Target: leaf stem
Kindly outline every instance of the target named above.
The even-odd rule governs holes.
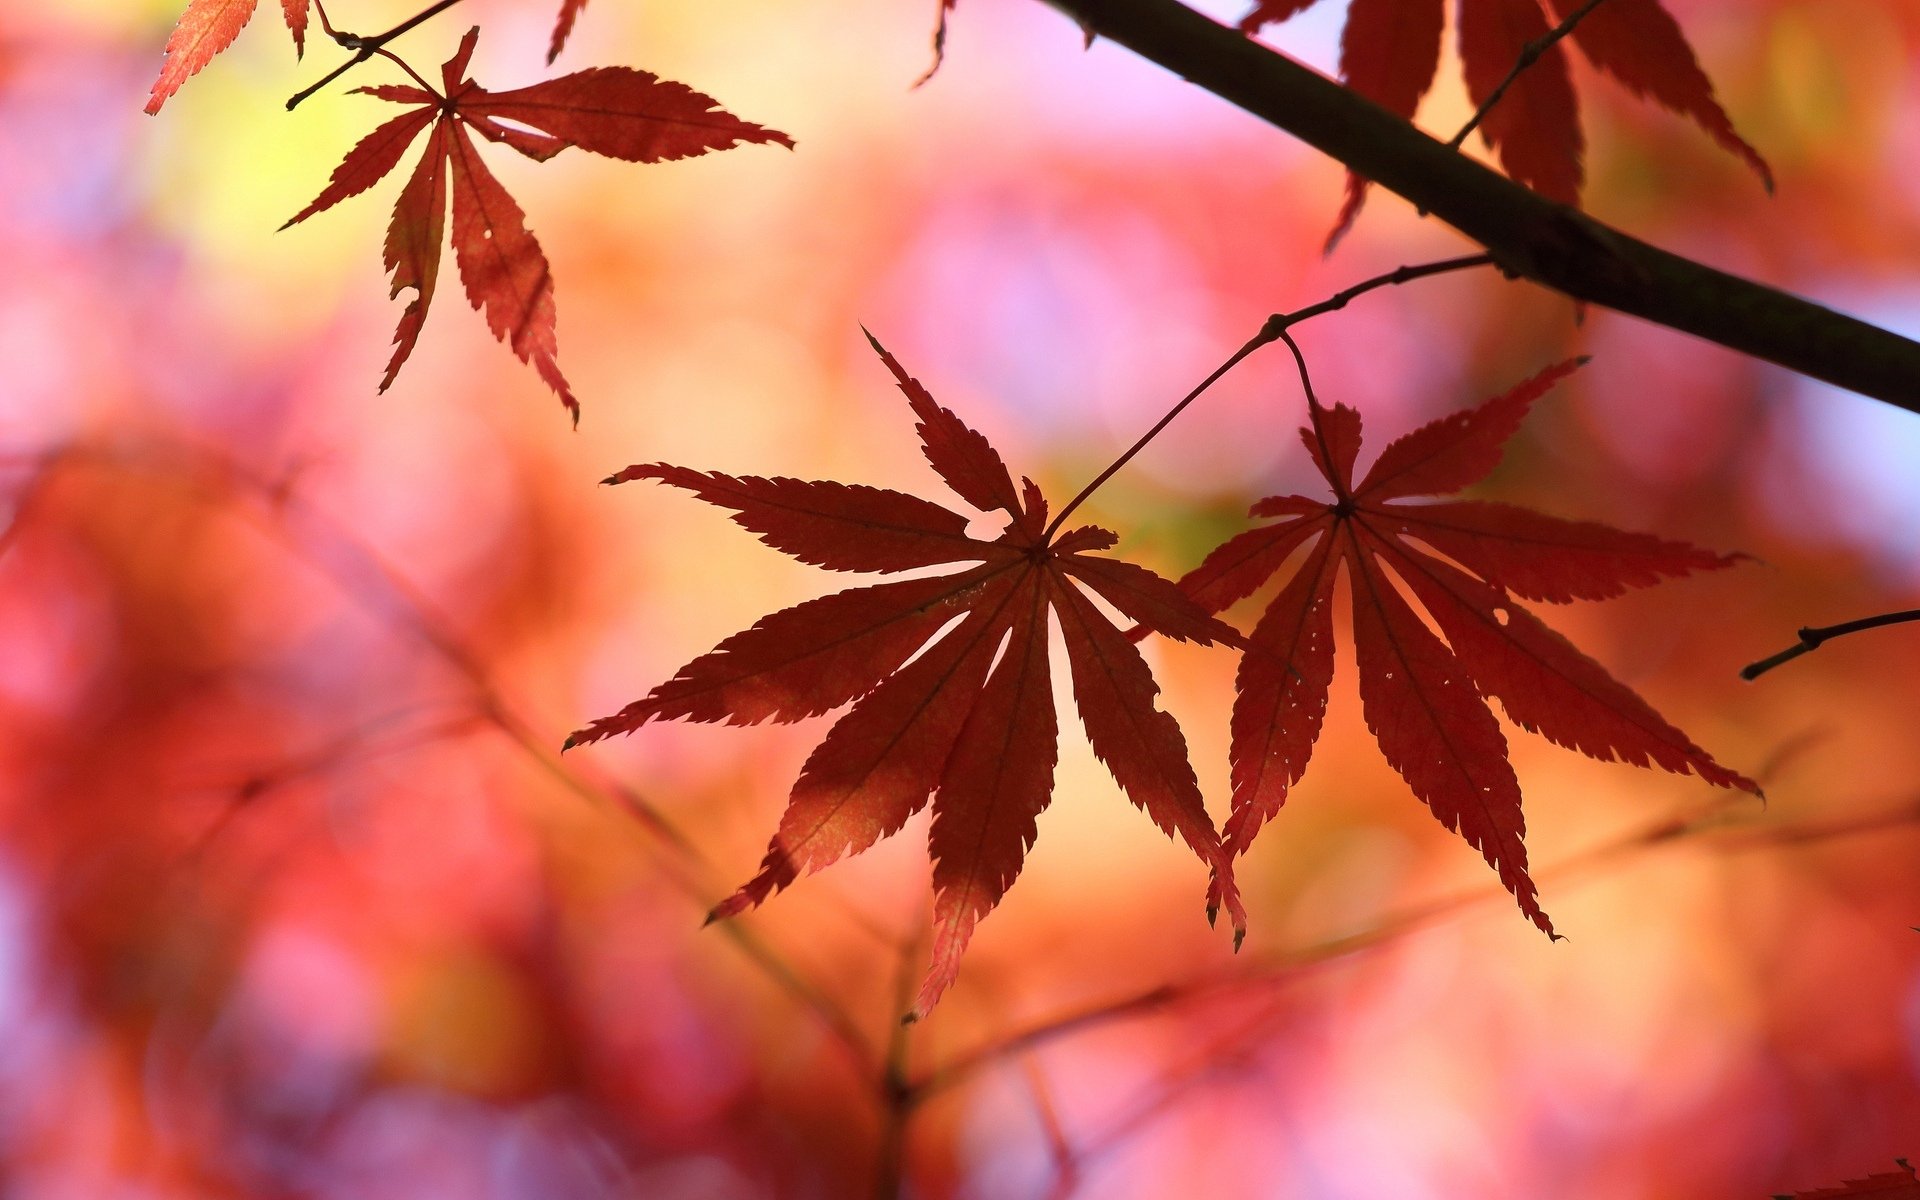
[[[1045,531],[1042,541],[1048,543],[1070,515],[1101,486],[1129,462],[1194,401],[1219,379],[1245,358],[1274,339],[1270,320],[1267,326],[1241,347],[1180,400],[1152,427],[1063,507]]]
[[[1740,678],[1751,681],[1765,673],[1817,648],[1825,642],[1834,638],[1871,629],[1902,623],[1920,622],[1920,609],[1911,609],[1876,615],[1825,627],[1804,627],[1797,631],[1798,643],[1770,656],[1749,664],[1740,671]]]
[[[1468,135],[1480,125],[1492,109],[1500,102],[1511,85],[1550,49],[1573,32],[1576,26],[1598,7],[1604,0],[1588,0],[1581,7],[1570,14],[1557,26],[1541,37],[1525,44],[1514,65],[1495,87],[1470,118],[1446,144],[1449,148],[1460,149]]]
[[[461,0],[438,0],[433,4],[382,33],[365,37],[329,28],[322,15],[323,28],[335,42],[354,52],[352,56],[313,84],[292,96],[285,106],[290,111],[355,67],[367,61],[382,50],[388,43],[456,4]]]
[[[1302,322],[1343,308],[1355,298],[1373,290],[1464,269],[1496,265],[1492,255],[1478,254],[1411,266],[1405,265],[1358,283],[1312,305],[1288,313],[1271,315],[1258,333],[1182,398],[1150,429],[1060,510],[1047,528],[1042,540],[1049,542],[1071,513],[1148,445],[1164,429],[1213,384],[1253,352],[1274,341],[1284,339],[1293,344],[1286,331]],[[1297,346],[1293,347],[1305,382],[1305,364]],[[1317,409],[1310,383],[1306,384],[1309,403]]]
[[[1294,357],[1307,403],[1314,435],[1319,444],[1319,452],[1337,501],[1343,511],[1351,499],[1342,478],[1342,470],[1338,468],[1324,429],[1324,411],[1315,394],[1304,354],[1291,334],[1283,331],[1280,336]]]
[[[377,48],[375,53],[395,63],[427,93],[444,103],[445,99],[438,90],[405,61],[396,54],[384,48]]]

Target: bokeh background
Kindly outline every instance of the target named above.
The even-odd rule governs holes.
[[[1812,625],[1913,605],[1920,588],[1920,420],[1681,337],[1478,273],[1375,294],[1300,331],[1323,396],[1360,407],[1376,440],[1489,395],[1572,351],[1595,361],[1539,408],[1481,494],[1754,554],[1757,564],[1547,616],[1724,761],[1764,779],[1767,805],[1668,775],[1591,762],[1511,730],[1543,901],[1569,940],[1549,945],[1387,768],[1365,732],[1344,645],[1329,724],[1306,780],[1243,867],[1254,930],[1239,956],[1201,919],[1202,869],[1126,803],[1065,718],[1058,788],[1026,870],[927,1023],[896,1026],[926,949],[925,820],[726,927],[700,928],[705,908],[750,874],[821,721],[779,728],[662,727],[560,759],[559,741],[761,614],[845,584],[780,557],[682,494],[595,482],[632,461],[861,481],[938,494],[860,322],[1052,495],[1070,495],[1272,312],[1302,306],[1378,271],[1471,248],[1379,192],[1343,247],[1321,259],[1342,175],[1285,137],[1025,0],[965,0],[941,72],[926,85],[932,0],[594,1],[557,70],[622,62],[689,82],[798,141],[647,168],[571,154],[541,166],[488,150],[555,264],[563,363],[585,405],[577,433],[535,375],[489,338],[448,275],[417,353],[388,395],[374,393],[394,324],[378,249],[397,181],[277,235],[386,106],[336,87],[289,115],[282,101],[342,56],[319,38],[299,65],[270,0],[237,44],[152,119],[139,112],[180,0],[4,0],[0,30],[0,1194],[24,1198],[1164,1197],[1761,1197],[1879,1171],[1920,1148],[1920,630],[1893,629],[1834,644],[1750,686],[1734,672]],[[1645,238],[1920,335],[1920,7],[1881,0],[1672,0],[1736,121],[1780,175],[1775,198],[1693,129],[1576,65],[1591,138],[1589,208]],[[1136,560],[1177,575],[1239,524],[1251,498],[1308,486],[1291,364],[1271,350],[1231,376],[1087,506]],[[500,88],[540,79],[554,0],[470,0],[395,45],[427,71],[479,22],[478,78]],[[1224,816],[1230,654],[1148,645],[1218,818]],[[1330,69],[1343,5],[1329,0],[1271,40]],[[1444,135],[1468,113],[1451,55],[1421,121]],[[399,0],[335,0],[335,21],[366,33],[413,12]]]

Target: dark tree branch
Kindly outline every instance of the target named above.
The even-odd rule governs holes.
[[[1553,203],[1420,131],[1400,118],[1297,62],[1171,0],[1046,0],[1072,19],[1275,125],[1449,224],[1486,248],[1504,270],[1574,297],[1670,327],[1908,410],[1920,412],[1920,344],[1775,289],[1725,273],[1635,239],[1571,208]]]
[[[323,30],[338,44],[354,52],[352,56],[313,84],[292,96],[285,104],[289,112],[352,69],[380,53],[388,43],[456,4],[461,0],[438,0],[422,11],[379,34],[364,37],[333,29],[322,14]]]
[[[1747,665],[1739,672],[1742,678],[1751,681],[1763,674],[1819,647],[1823,643],[1834,638],[1871,629],[1902,623],[1920,622],[1920,608],[1876,615],[1826,627],[1804,627],[1797,631],[1799,642],[1775,654]]]

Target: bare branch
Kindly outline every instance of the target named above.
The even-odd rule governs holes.
[[[1763,674],[1819,647],[1823,643],[1834,638],[1871,629],[1897,624],[1920,621],[1920,608],[1881,614],[1825,627],[1804,627],[1798,630],[1798,643],[1768,657],[1749,664],[1740,671],[1741,678],[1751,681]]]

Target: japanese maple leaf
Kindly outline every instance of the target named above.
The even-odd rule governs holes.
[[[1633,92],[1692,119],[1719,144],[1745,161],[1771,192],[1772,173],[1757,152],[1736,133],[1677,23],[1658,0],[1605,0],[1577,24],[1570,36],[1596,68],[1615,77]],[[1581,185],[1583,141],[1564,43],[1557,43],[1521,74],[1478,127],[1511,177],[1560,203],[1577,204]],[[1409,119],[1438,71],[1444,20],[1443,0],[1352,0],[1341,43],[1341,78],[1356,92]],[[1581,7],[1585,0],[1458,0],[1459,52],[1469,93],[1476,107],[1484,103],[1519,60],[1524,48]],[[1311,7],[1315,0],[1260,0],[1240,23],[1250,33]],[[1346,199],[1329,242],[1330,247],[1350,226],[1365,199],[1366,181],[1349,172]]]
[[[1225,835],[1228,854],[1243,853],[1261,826],[1276,815],[1304,771],[1321,727],[1333,671],[1332,606],[1336,575],[1344,568],[1352,598],[1352,623],[1364,715],[1386,758],[1439,820],[1479,850],[1539,929],[1553,933],[1528,874],[1520,791],[1487,697],[1497,698],[1513,723],[1592,757],[1697,774],[1710,783],[1758,792],[1755,783],[1721,766],[1633,692],[1519,605],[1515,597],[1554,603],[1605,598],[1673,576],[1726,567],[1739,558],[1489,501],[1404,502],[1450,492],[1486,476],[1534,401],[1580,363],[1554,366],[1479,407],[1438,420],[1390,443],[1357,486],[1352,479],[1361,441],[1361,417],[1349,407],[1311,408],[1312,424],[1300,434],[1335,498],[1330,502],[1293,494],[1262,499],[1251,513],[1280,521],[1240,534],[1217,548],[1180,585],[1206,609],[1215,613],[1258,590],[1299,549],[1306,554],[1252,633],[1238,672],[1230,751],[1233,794]],[[1436,636],[1402,592],[1411,592],[1441,634]]]
[[[395,331],[396,348],[379,389],[388,388],[413,349],[434,294],[450,195],[455,263],[472,307],[483,312],[491,333],[537,370],[578,422],[578,405],[557,364],[556,316],[550,267],[520,208],[480,158],[469,130],[542,162],[571,146],[628,161],[648,163],[685,158],[746,143],[793,144],[788,135],[734,118],[708,96],[643,71],[621,67],[589,69],[512,91],[490,92],[465,77],[479,30],[467,32],[455,54],[442,68],[443,94],[422,86],[384,85],[356,90],[413,108],[379,126],[348,153],[321,194],[285,225],[289,227],[368,189],[392,172],[414,139],[427,132],[427,147],[397,199],[384,248],[394,296],[409,288],[415,292]]]
[[[1895,1159],[1899,1171],[1880,1173],[1860,1179],[1845,1181],[1842,1185],[1776,1196],[1774,1200],[1920,1200],[1920,1178],[1906,1159]]]
[[[549,65],[556,60],[564,48],[580,12],[585,8],[587,0],[562,0],[562,6],[552,36],[547,59]]]
[[[185,82],[234,41],[255,12],[257,0],[191,0],[165,45],[163,67],[151,90],[145,112],[156,115],[164,104]],[[303,53],[309,14],[309,0],[281,0],[284,19],[293,37],[298,55]]]
[[[943,407],[874,340],[873,344],[913,408],[924,454],[947,486],[976,510],[1005,515],[1005,531],[991,540],[969,536],[966,516],[909,494],[859,485],[723,475],[658,464],[632,466],[608,480],[657,479],[734,512],[733,519],[777,550],[830,570],[889,573],[967,563],[954,573],[886,582],[839,592],[770,615],[691,662],[644,698],[570,736],[569,748],[669,719],[736,724],[798,721],[853,703],[808,757],[757,874],[713,910],[710,920],[738,914],[809,873],[896,832],[933,797],[929,844],[935,892],[931,965],[910,1016],[925,1015],[952,981],[973,929],[1013,884],[1051,794],[1056,756],[1056,724],[1048,654],[1049,612],[1063,635],[1076,703],[1091,746],[1130,798],[1165,832],[1182,838],[1214,872],[1210,903],[1227,907],[1238,938],[1245,924],[1228,857],[1207,814],[1176,721],[1156,706],[1157,684],[1136,647],[1089,598],[1090,593],[1151,631],[1203,644],[1242,640],[1163,578],[1143,568],[1092,553],[1115,545],[1115,534],[1089,525],[1059,533],[1047,522],[1047,503],[1030,479],[1017,491],[1000,457],[984,438]]]

